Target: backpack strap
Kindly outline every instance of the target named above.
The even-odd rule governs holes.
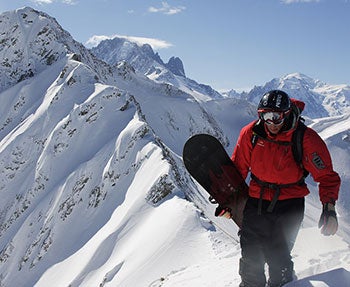
[[[303,168],[302,162],[303,156],[303,140],[304,134],[307,128],[307,126],[300,120],[297,127],[292,136],[292,144],[293,142],[292,149],[293,155],[295,160],[297,164]]]
[[[254,148],[259,138],[267,138],[266,132],[264,128],[264,126],[261,120],[257,120],[254,125],[252,131],[252,136],[251,141],[253,149]]]

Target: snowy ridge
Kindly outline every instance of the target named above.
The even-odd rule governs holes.
[[[162,149],[151,141],[157,142],[147,124],[143,121],[133,98],[113,87],[91,82],[89,87],[88,82],[91,76],[81,74],[74,70],[74,78],[84,82],[76,81],[70,87],[52,88],[34,114],[18,130],[3,141],[2,150],[2,158],[3,170],[7,170],[3,178],[3,193],[9,200],[3,200],[1,232],[5,240],[1,243],[10,242],[3,247],[1,258],[6,262],[9,275],[24,270],[40,270],[41,261],[49,249],[54,261],[63,258],[81,246],[88,237],[95,233],[119,205],[125,201],[126,193],[131,199],[131,207],[135,199],[132,195],[132,183],[137,181],[135,190],[143,190],[145,194],[138,194],[139,198],[144,206],[144,197],[157,203],[162,197],[161,192],[171,192],[176,186],[172,182],[170,168],[164,161],[165,170],[161,169],[165,148]],[[136,176],[138,169],[142,169],[145,163],[158,166],[153,178],[148,174],[147,181],[140,185],[141,180]],[[55,248],[55,242],[77,242],[77,245],[66,248],[63,253],[59,246]],[[75,228],[68,234],[61,231],[68,227],[66,226],[83,226],[82,230]],[[130,212],[130,207],[121,208],[121,217]],[[28,280],[25,275],[18,279],[19,286]],[[16,191],[16,200],[9,194],[6,190]],[[75,89],[79,90],[80,97],[75,97]],[[27,238],[28,245],[23,243],[23,238]],[[82,219],[78,214],[85,214]],[[26,149],[28,145],[35,148]],[[12,275],[7,280],[13,280]],[[155,152],[159,156],[152,156]],[[45,113],[40,112],[45,108]]]
[[[4,60],[0,66],[0,197],[0,286],[118,286],[122,287],[167,286],[238,286],[238,263],[240,252],[236,226],[229,220],[213,217],[215,205],[209,204],[204,190],[193,181],[185,170],[181,158],[183,143],[194,133],[208,133],[218,137],[231,154],[240,128],[256,116],[255,106],[244,98],[222,97],[179,75],[171,75],[178,83],[155,81],[139,72],[129,63],[122,61],[113,66],[99,60],[61,28],[54,18],[30,8],[23,8],[0,15],[0,54]],[[337,236],[329,238],[319,237],[316,225],[321,211],[315,184],[310,180],[312,194],[308,197],[306,217],[294,253],[297,275],[303,277],[336,268],[350,269],[348,213],[349,196],[345,192],[349,182],[349,131],[346,127],[349,116],[344,111],[341,115],[307,120],[326,140],[343,181],[339,211],[340,230]],[[344,87],[336,91],[341,99],[347,95]],[[338,99],[329,89],[329,94]]]

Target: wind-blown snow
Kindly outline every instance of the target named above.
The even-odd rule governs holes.
[[[346,191],[349,185],[350,147],[348,86],[334,88],[299,74],[293,74],[254,89],[248,95],[222,96],[210,89],[180,75],[170,75],[166,66],[162,77],[154,81],[124,61],[112,66],[99,60],[61,28],[52,17],[27,7],[0,15],[0,58],[5,59],[0,65],[0,263],[0,286],[103,286],[134,287],[239,286],[238,264],[240,255],[238,231],[232,221],[214,216],[215,205],[209,203],[205,192],[186,172],[181,157],[183,144],[190,136],[197,133],[209,133],[220,139],[230,154],[241,127],[256,117],[254,101],[263,89],[285,87],[292,94],[302,90],[301,97],[313,106],[308,111],[307,122],[327,141],[335,166],[343,180],[338,207],[340,230],[335,237],[322,237],[316,227],[321,210],[316,184],[309,177],[308,182],[311,192],[308,198],[305,219],[293,252],[296,274],[301,279],[312,275],[310,286],[337,286],[330,283],[347,277],[350,269],[349,234],[349,210],[350,198]],[[340,114],[333,112],[340,102],[342,109]],[[338,269],[325,275],[316,275],[333,269]]]

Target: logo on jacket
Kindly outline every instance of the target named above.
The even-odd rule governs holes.
[[[316,168],[319,169],[324,169],[325,167],[325,165],[323,161],[319,155],[316,152],[312,154],[312,161]]]

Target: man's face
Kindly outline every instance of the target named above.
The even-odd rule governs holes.
[[[265,125],[270,133],[273,134],[278,134],[281,129],[283,125],[283,122],[279,124],[267,123],[265,121]]]
[[[269,111],[262,111],[259,113],[259,117],[263,120],[267,128],[270,133],[275,134],[279,133],[283,125],[286,115],[286,113],[285,112],[277,111],[271,111],[267,110]]]

